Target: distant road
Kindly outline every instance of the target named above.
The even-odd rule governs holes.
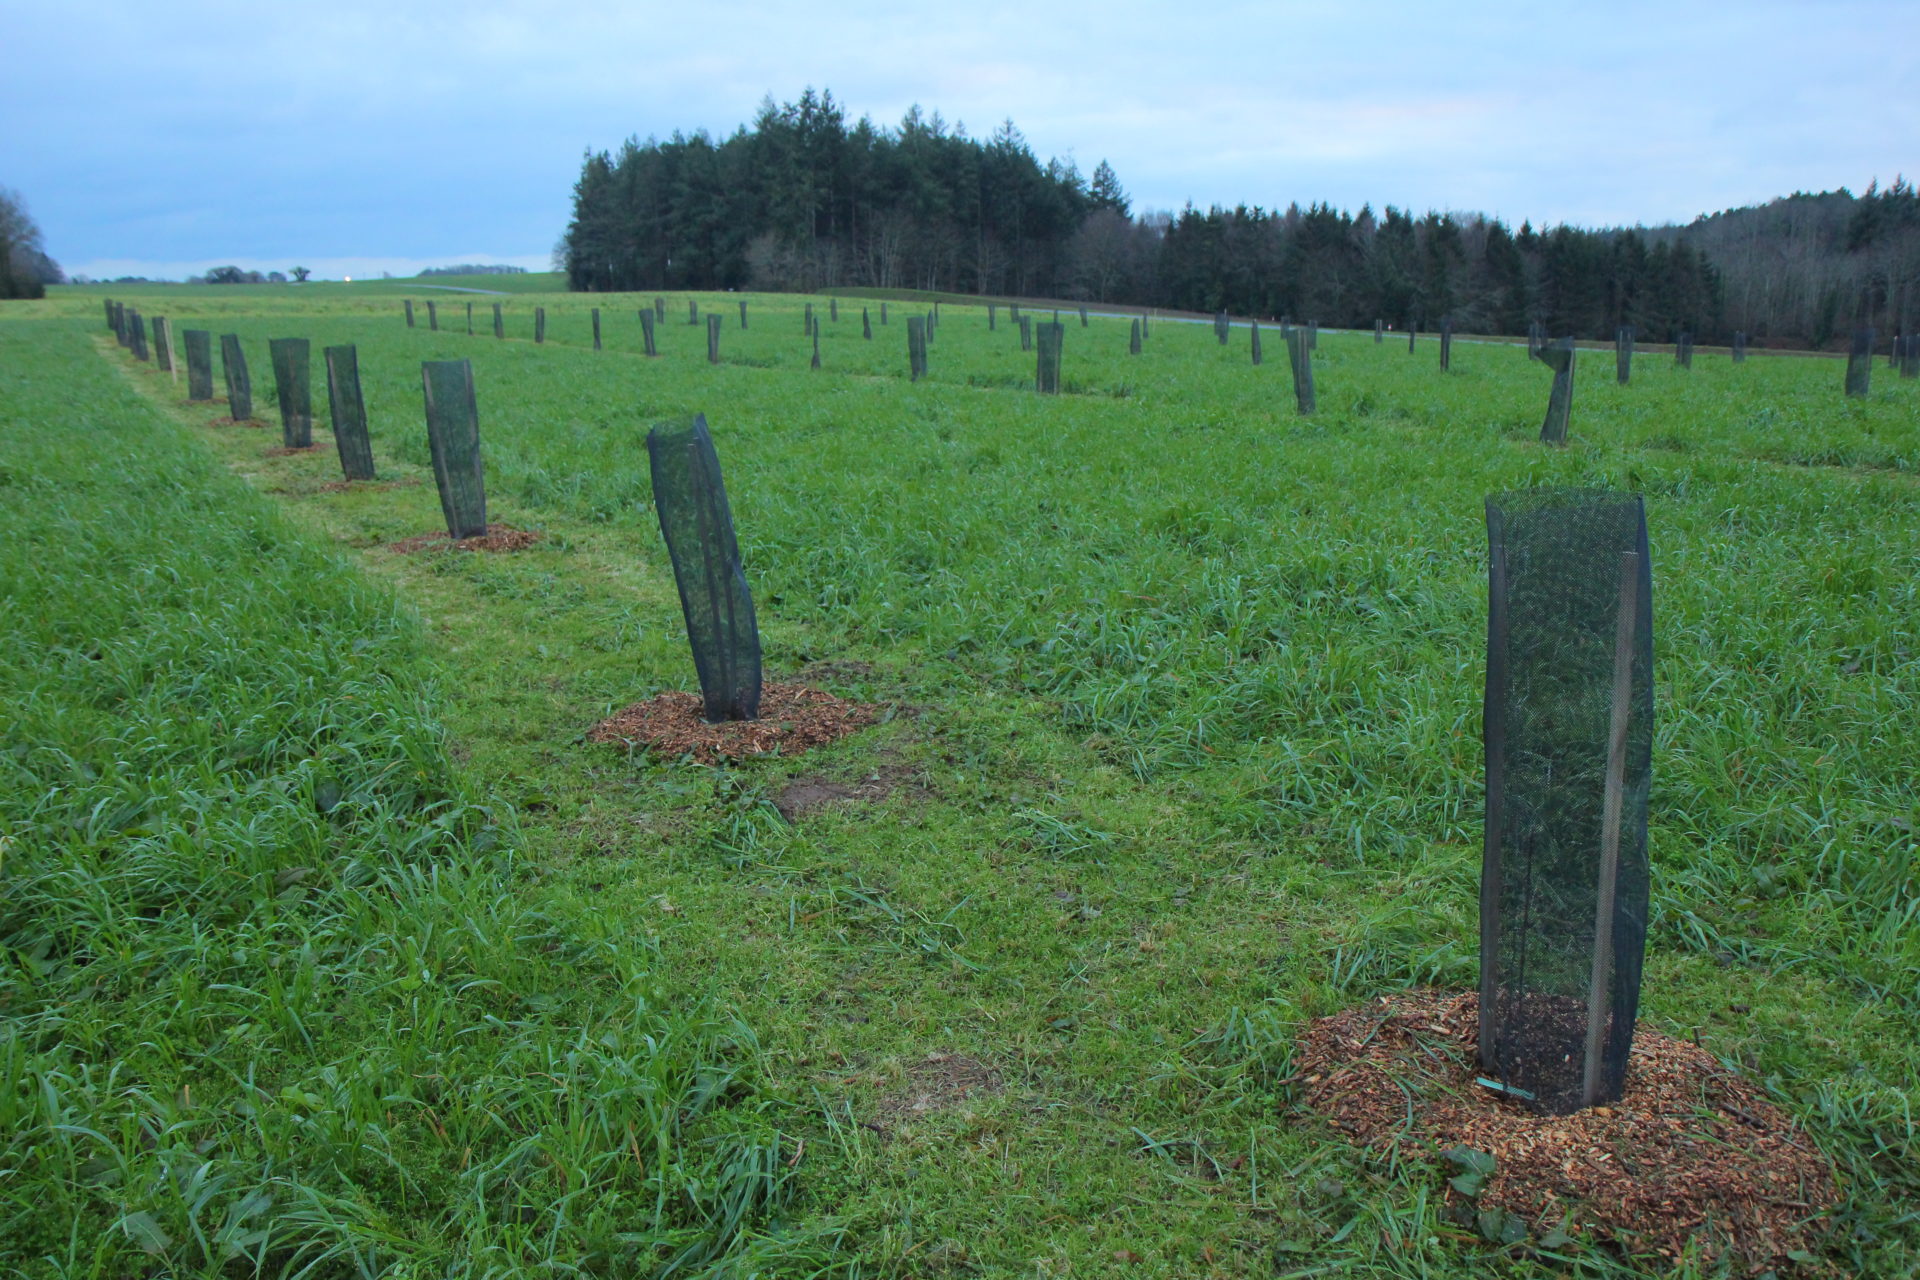
[[[467,287],[418,284],[415,288],[504,296],[509,296],[509,291],[495,290]]]

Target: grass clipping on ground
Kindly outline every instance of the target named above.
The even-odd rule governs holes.
[[[790,755],[825,744],[877,722],[881,708],[848,701],[804,684],[770,682],[763,688],[759,718],[749,721],[705,722],[701,697],[692,692],[670,691],[632,705],[595,725],[587,734],[590,741],[644,748],[668,757],[690,756],[703,764],[777,752]]]
[[[1312,1023],[1296,1060],[1301,1105],[1365,1147],[1398,1152],[1438,1151],[1459,1170],[1447,1193],[1457,1213],[1494,1242],[1517,1243],[1529,1235],[1549,1248],[1579,1229],[1633,1251],[1675,1260],[1687,1251],[1758,1271],[1787,1258],[1806,1260],[1819,1216],[1838,1199],[1832,1168],[1787,1117],[1701,1047],[1644,1028],[1636,1032],[1624,1095],[1617,1103],[1561,1116],[1539,1115],[1476,1084],[1477,996],[1425,991],[1399,994]]]

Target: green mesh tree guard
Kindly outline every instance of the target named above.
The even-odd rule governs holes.
[[[211,337],[210,331],[199,329],[182,330],[188,374],[188,392],[190,401],[208,401],[213,399]]]
[[[602,350],[602,333],[601,310],[596,307],[591,309],[592,346],[595,351]]]
[[[350,481],[375,479],[375,468],[364,402],[357,367],[357,349],[352,345],[325,347],[323,355],[327,371],[330,414],[336,449],[345,479]]]
[[[1591,491],[1533,490],[1494,496],[1486,501],[1490,549],[1488,639],[1483,720],[1486,810],[1481,896],[1479,1059],[1482,1071],[1513,1098],[1543,1113],[1563,1114],[1621,1096],[1640,995],[1649,895],[1647,816],[1654,714],[1651,581],[1645,513],[1639,495]]]
[[[707,329],[707,351],[709,364],[718,364],[720,360],[720,346],[721,320],[719,314],[710,314],[706,317]]]
[[[1143,340],[1150,340],[1150,315],[1144,312],[1141,319],[1141,335]]]
[[[688,301],[688,326],[696,326],[699,322],[699,314],[696,301],[690,298]]]
[[[1016,304],[1009,303],[1009,312],[1010,320],[1016,323],[1020,320],[1022,313],[1020,307]]]
[[[1078,309],[1081,326],[1083,328],[1089,327],[1088,309],[1083,306]]]
[[[113,306],[113,325],[118,345],[124,348],[130,346],[130,338],[127,332],[126,319],[126,309],[124,304],[115,302]]]
[[[1250,321],[1250,353],[1251,363],[1255,366],[1261,365],[1262,359],[1261,334],[1257,319]]]
[[[1527,352],[1530,359],[1541,359],[1547,343],[1545,328],[1543,323],[1536,319],[1529,321],[1528,332]]]
[[[1630,384],[1635,335],[1633,326],[1620,326],[1616,331],[1616,376],[1618,385],[1625,386]]]
[[[889,321],[888,314],[888,303],[884,301],[880,305],[880,323],[884,326],[888,325]]]
[[[829,299],[829,318],[831,322],[838,323],[838,314],[837,297],[833,297]]]
[[[1214,328],[1218,344],[1223,346],[1227,344],[1229,339],[1230,321],[1227,312],[1223,309],[1216,312],[1214,319]]]
[[[1450,371],[1451,351],[1453,333],[1453,322],[1451,316],[1445,316],[1442,321],[1439,337],[1439,358],[1441,371]]]
[[[804,305],[803,318],[803,334],[811,336],[814,328],[813,305],[809,302]]]
[[[1300,327],[1286,328],[1284,335],[1288,350],[1289,364],[1295,391],[1297,412],[1303,416],[1312,415],[1317,410],[1312,363],[1312,350],[1307,341],[1307,336]]]
[[[534,340],[536,344],[544,343],[546,328],[546,317],[544,307],[536,306],[535,313]]]
[[[1038,328],[1038,340],[1036,366],[1036,391],[1041,394],[1058,394],[1060,390],[1061,368],[1065,329],[1061,323],[1056,321],[1042,324]]]
[[[237,335],[228,334],[221,337],[223,372],[230,409],[230,416],[236,423],[252,419],[252,407],[249,372],[240,340]]]
[[[822,368],[820,349],[820,335],[817,329],[812,336],[812,349],[810,367],[816,370]]]
[[[1568,337],[1546,344],[1539,358],[1554,372],[1549,402],[1540,437],[1543,442],[1564,446],[1567,437],[1572,399],[1575,356],[1574,338]]]
[[[1019,326],[1022,352],[1029,352],[1033,350],[1031,317],[1023,314],[1019,318]]]
[[[1142,320],[1136,317],[1131,322],[1129,342],[1129,354],[1135,356],[1142,354]]]
[[[469,302],[465,304],[467,337],[474,336],[473,319],[473,304]]]
[[[648,357],[657,357],[657,352],[655,328],[656,322],[656,312],[643,309],[638,312],[642,330],[644,354]]]
[[[1384,341],[1384,324],[1383,320],[1377,318],[1374,325],[1374,341],[1376,345],[1381,345]]]
[[[435,301],[431,300],[426,303],[428,315],[430,331],[438,332],[437,313],[437,305]]]
[[[502,308],[502,304],[494,303],[492,309],[493,332],[497,340],[504,340],[504,322]]]
[[[657,321],[664,321],[665,317],[665,298],[657,295],[654,301],[654,313]]]
[[[165,317],[156,316],[152,319],[151,324],[155,361],[158,368],[171,374],[175,372],[168,322]]]
[[[747,300],[741,299],[738,303],[740,328],[744,331],[748,328]]]
[[[1910,333],[1905,336],[1900,365],[1900,376],[1904,379],[1920,378],[1920,334]]]
[[[109,330],[114,330],[116,326],[116,319],[114,309],[115,303],[110,299],[103,299],[105,323]]]
[[[863,305],[862,312],[862,322],[863,338],[867,340],[871,340],[873,335],[871,322],[868,308]]]
[[[431,459],[450,539],[457,540],[486,534],[487,524],[483,468],[478,427],[477,403],[470,360],[432,361],[422,363],[424,401]]]
[[[673,569],[702,695],[704,717],[709,723],[758,717],[762,678],[761,646],[751,594],[746,581],[721,471],[703,414],[687,422],[657,425],[649,432],[647,443],[656,510]]]
[[[1867,397],[1870,393],[1871,375],[1876,331],[1871,327],[1858,327],[1853,331],[1846,369],[1844,385],[1845,395],[1849,397]]]
[[[997,305],[993,303],[988,303],[987,308],[988,328],[990,332],[997,330]]]
[[[1307,346],[1309,351],[1317,350],[1318,340],[1318,326],[1317,321],[1309,321],[1305,328]]]
[[[1407,329],[1408,341],[1408,353],[1413,354],[1416,348],[1417,334],[1418,333],[1417,326],[1414,322],[1409,321]]]
[[[312,445],[312,410],[310,380],[310,344],[307,338],[270,339],[270,361],[274,375],[277,406],[282,420],[284,448],[306,448]]]
[[[909,317],[907,324],[910,370],[910,381],[916,382],[927,374],[927,351],[925,337],[925,322],[924,317]]]
[[[136,360],[145,362],[151,358],[146,342],[144,319],[137,310],[129,311],[128,321],[131,351]]]
[[[415,328],[415,319],[414,308],[412,300],[408,299],[403,302],[406,326],[409,328]]]
[[[1693,353],[1694,341],[1692,334],[1688,332],[1682,332],[1678,337],[1675,346],[1675,362],[1677,367],[1685,368],[1690,370]]]
[[[1732,350],[1732,359],[1734,363],[1743,363],[1747,355],[1748,339],[1745,331],[1736,331],[1733,337]]]

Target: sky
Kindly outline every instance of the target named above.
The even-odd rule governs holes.
[[[1139,210],[1240,203],[1476,211],[1540,225],[1660,224],[1786,194],[1920,177],[1920,0],[1714,3],[1346,3],[978,0],[966,4],[569,1],[561,5],[343,0],[288,5],[228,0],[0,0],[0,184],[21,194],[53,257],[72,273],[180,278],[225,263],[262,270],[307,266],[321,279],[478,261],[545,269],[567,222],[583,153],[677,130],[730,134],[770,95],[783,102],[828,87],[849,112],[891,126],[915,103],[982,137],[1010,117],[1041,158],[1073,159],[1086,174],[1108,159]]]

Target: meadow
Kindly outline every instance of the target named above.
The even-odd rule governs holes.
[[[1658,711],[1651,824],[1653,908],[1642,1018],[1758,1079],[1842,1170],[1847,1199],[1826,1247],[1835,1266],[1888,1277],[1920,1268],[1920,786],[1920,387],[1879,364],[1871,397],[1843,401],[1839,361],[1698,351],[1690,372],[1643,345],[1630,386],[1615,386],[1611,350],[1580,353],[1569,448],[1537,443],[1549,378],[1518,344],[1457,340],[1447,374],[1430,337],[1321,334],[1315,416],[1297,416],[1277,328],[1254,368],[1245,335],[1162,318],[1133,358],[1125,319],[1064,311],[1063,395],[1040,397],[1008,311],[943,304],[925,381],[906,379],[906,301],[863,339],[859,299],[692,295],[724,319],[718,366],[682,295],[668,295],[656,360],[641,355],[640,295],[443,295],[382,281],[350,286],[60,290],[46,303],[0,305],[0,687],[17,710],[0,741],[0,1262],[27,1275],[1139,1275],[1697,1275],[1710,1269],[1597,1249],[1488,1244],[1443,1212],[1444,1165],[1365,1158],[1293,1106],[1292,1044],[1305,1022],[1401,987],[1475,984],[1487,494],[1530,485],[1605,485],[1645,494],[1653,547]],[[586,743],[586,729],[633,700],[696,684],[647,481],[645,430],[698,412],[714,432],[764,636],[769,671],[889,707],[885,723],[807,755],[708,767]],[[440,527],[421,412],[420,361],[473,359],[492,517],[544,535],[514,555],[394,554],[389,543]],[[279,458],[266,340],[356,345],[383,485],[338,492],[332,452]],[[210,424],[226,412],[119,350],[101,322],[102,295],[245,341],[264,431]],[[801,317],[809,301],[823,321],[819,371]],[[850,796],[789,818],[801,790]]]

